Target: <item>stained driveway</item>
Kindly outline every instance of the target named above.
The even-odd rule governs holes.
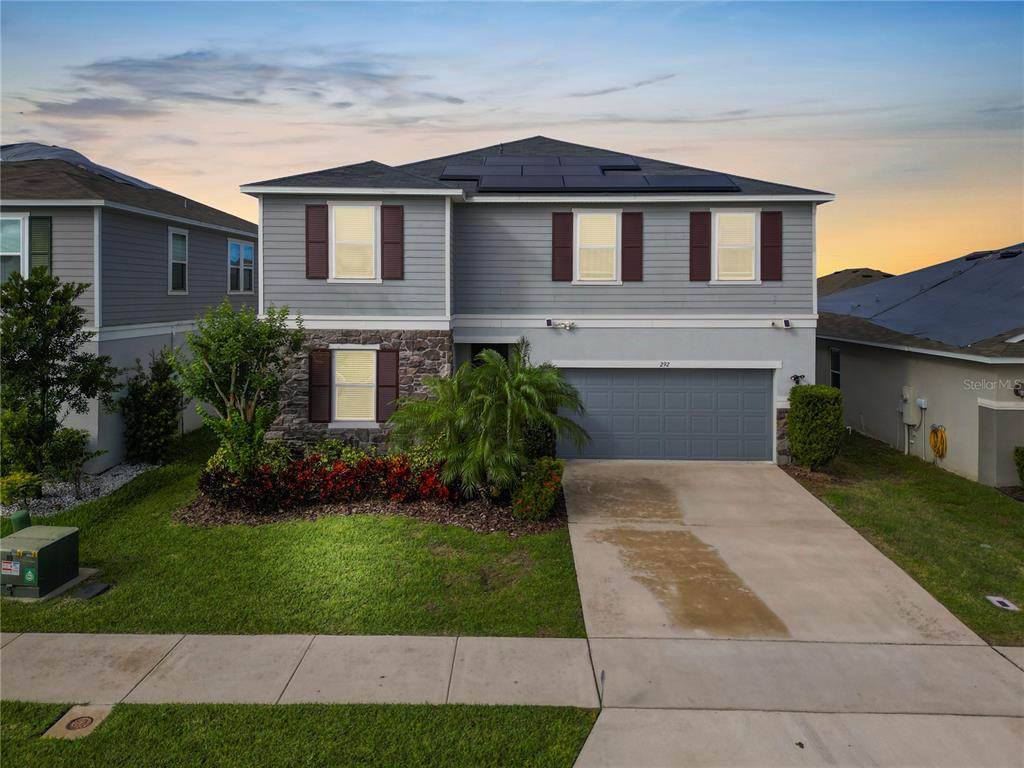
[[[908,576],[778,467],[761,463],[629,461],[573,461],[567,468],[565,484],[571,536],[588,634],[592,638],[714,638],[889,643],[982,644],[981,640]]]

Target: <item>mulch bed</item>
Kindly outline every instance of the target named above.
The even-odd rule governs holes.
[[[789,464],[780,467],[786,472],[795,479],[827,485],[849,485],[853,483],[852,480],[827,473],[828,472],[815,471],[793,464]]]
[[[998,490],[1007,496],[1019,502],[1024,502],[1024,486],[1003,486],[996,489]]]
[[[474,499],[458,504],[423,501],[401,503],[386,501],[367,501],[348,504],[326,504],[280,510],[273,513],[256,513],[225,507],[206,497],[201,495],[177,512],[176,517],[180,522],[197,526],[213,526],[239,524],[252,526],[294,520],[313,520],[326,516],[370,515],[383,516],[406,516],[427,522],[457,526],[480,533],[504,532],[513,537],[548,532],[566,528],[568,523],[564,495],[561,491],[550,518],[539,522],[517,520],[512,516],[510,508],[482,499]]]

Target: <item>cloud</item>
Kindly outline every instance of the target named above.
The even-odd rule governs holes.
[[[668,80],[676,77],[676,73],[671,73],[635,81],[628,84],[613,86],[595,90],[568,93],[567,96],[571,98],[588,98],[606,95],[629,90],[633,90]]]
[[[374,55],[339,57],[329,51],[316,50],[248,52],[206,49],[147,58],[131,56],[99,60],[73,68],[72,73],[85,87],[123,89],[131,94],[155,100],[186,102],[214,102],[235,105],[273,104],[274,98],[295,94],[314,103],[334,96],[334,104],[348,102],[354,96],[371,106],[396,107],[435,102],[462,104],[461,97],[422,88],[421,84],[433,78],[402,70],[399,59]]]
[[[354,102],[350,101],[335,101],[330,104],[331,108],[342,109],[346,109],[350,108],[354,106]]]
[[[29,101],[35,108],[34,115],[45,117],[69,118],[76,119],[119,118],[142,118],[161,114],[164,110],[151,102],[111,97],[85,97],[70,102],[47,101]]]

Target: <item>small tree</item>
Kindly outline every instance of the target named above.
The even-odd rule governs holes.
[[[517,487],[528,464],[529,434],[534,429],[546,429],[581,446],[590,439],[586,431],[564,413],[582,414],[583,407],[577,390],[566,381],[561,370],[550,364],[533,365],[529,360],[529,345],[522,339],[511,351],[507,362],[496,350],[486,349],[477,356],[477,366],[466,363],[449,379],[429,379],[424,382],[433,396],[426,399],[402,398],[390,421],[393,441],[401,447],[421,442],[435,444],[443,463],[442,478],[446,484],[457,483],[468,496],[487,486],[503,494]]]
[[[84,346],[95,335],[86,329],[85,311],[75,303],[89,285],[62,282],[42,268],[35,268],[27,279],[15,271],[0,289],[0,366],[3,378],[0,388],[0,406],[5,412],[4,425],[9,428],[16,424],[18,434],[5,434],[4,439],[20,446],[17,456],[5,449],[4,458],[19,467],[41,473],[46,463],[44,450],[68,412],[85,413],[92,398],[109,408],[119,370],[110,364],[110,358],[86,351]]]
[[[128,459],[156,463],[163,462],[169,454],[173,440],[179,429],[179,416],[182,405],[181,391],[172,366],[164,353],[152,356],[148,371],[143,368],[141,362],[137,360],[135,371],[125,385],[124,394],[118,403],[124,421],[125,451]]]
[[[239,475],[247,474],[258,463],[265,433],[276,417],[279,409],[278,399],[283,378],[291,357],[302,349],[303,335],[301,317],[295,329],[288,328],[288,308],[270,308],[262,320],[250,307],[235,311],[227,299],[197,321],[197,330],[186,335],[189,356],[177,349],[169,354],[169,360],[179,377],[182,391],[197,402],[196,410],[221,441],[221,457],[229,469]]]
[[[829,463],[838,454],[845,430],[843,415],[843,398],[839,389],[824,385],[800,385],[792,388],[789,395],[790,407],[787,418],[788,435],[791,455],[795,463],[816,470]]]

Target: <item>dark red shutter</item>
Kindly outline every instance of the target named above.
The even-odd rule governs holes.
[[[306,279],[328,279],[328,205],[306,205]]]
[[[690,212],[690,271],[689,280],[694,281],[709,281],[711,277],[711,212]]]
[[[396,401],[399,395],[398,389],[399,367],[399,352],[395,350],[377,350],[377,398],[376,402],[377,422],[384,423],[396,411]]]
[[[309,377],[309,421],[313,423],[325,423],[331,421],[331,353],[329,349],[321,348],[311,350],[308,357]]]
[[[643,212],[624,212],[621,217],[622,221],[622,281],[643,281]]]
[[[380,210],[381,226],[381,277],[385,280],[404,280],[404,207],[399,205],[382,205]]]
[[[573,277],[573,214],[569,212],[552,212],[552,281],[572,281]]]
[[[760,226],[761,248],[761,272],[760,276],[762,281],[782,281],[782,255],[783,225],[782,212],[762,212]]]

